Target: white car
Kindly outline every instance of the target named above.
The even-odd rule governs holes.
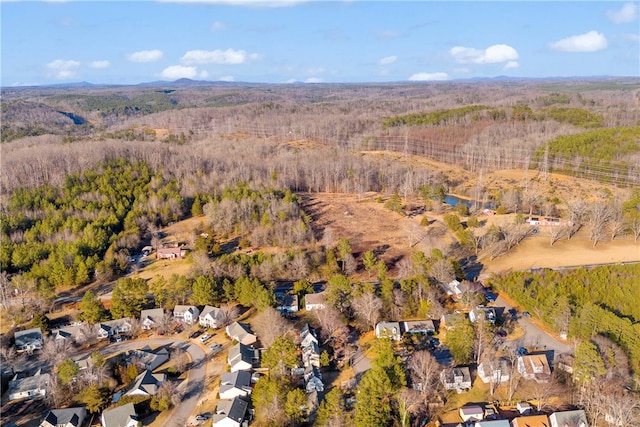
[[[217,343],[216,344],[210,345],[209,348],[211,352],[212,355],[214,355],[218,353],[222,350],[222,345]]]
[[[209,334],[205,334],[203,335],[199,338],[200,342],[204,343],[206,341],[213,336]]]

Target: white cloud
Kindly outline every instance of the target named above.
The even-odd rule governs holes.
[[[187,51],[179,61],[185,65],[206,64],[235,65],[246,63],[249,59],[254,60],[261,58],[260,54],[247,54],[247,52],[243,50],[235,50],[230,48],[224,51],[219,49],[211,51],[201,50],[195,50]]]
[[[519,57],[517,50],[510,46],[505,44],[496,44],[482,50],[466,47],[456,46],[450,49],[450,53],[458,63],[488,64],[492,64],[517,60]]]
[[[634,3],[630,2],[625,4],[624,4],[620,10],[608,10],[607,13],[608,18],[613,22],[617,24],[630,23],[636,21],[638,18],[638,5]]]
[[[196,67],[188,67],[180,65],[174,65],[165,68],[161,73],[161,78],[172,80],[184,78],[192,79],[197,78],[204,79],[208,77],[209,75],[207,71],[203,70],[199,72]]]
[[[549,47],[553,50],[564,52],[594,52],[602,50],[607,47],[607,39],[603,34],[596,31],[590,31],[581,35],[571,36],[549,44]]]
[[[224,23],[219,21],[216,21],[211,25],[210,30],[214,32],[221,31],[222,31],[228,28],[227,24]]]
[[[438,81],[447,80],[449,77],[447,73],[442,72],[428,73],[423,72],[421,73],[416,73],[409,77],[409,81]]]
[[[389,57],[385,57],[379,60],[379,65],[389,65],[395,63],[397,60],[397,56],[387,56]]]
[[[509,61],[504,67],[505,70],[518,68],[519,67],[519,63],[516,61]]]
[[[75,77],[77,69],[80,67],[80,62],[73,60],[65,60],[57,59],[47,64],[46,66],[49,71],[50,76],[57,79],[67,79]]]
[[[156,49],[152,50],[140,51],[132,53],[128,56],[129,61],[134,62],[143,63],[154,62],[158,61],[163,58],[164,54],[161,50]]]
[[[312,77],[308,78],[303,82],[308,83],[321,83],[324,81],[320,78],[316,77]]]
[[[401,35],[397,31],[391,30],[386,30],[382,31],[379,31],[377,34],[378,37],[384,39],[392,39],[397,38]]]
[[[107,60],[101,60],[97,61],[92,61],[89,65],[90,68],[98,69],[102,69],[107,68],[110,66],[110,62]]]
[[[219,81],[230,82],[236,81],[234,80],[236,79],[232,76],[228,75],[226,76],[222,76],[218,78]]]

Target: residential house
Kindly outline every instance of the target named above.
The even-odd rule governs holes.
[[[156,259],[181,259],[185,257],[187,252],[185,248],[177,247],[167,247],[163,248],[159,248],[156,253]]]
[[[220,399],[232,399],[239,396],[245,396],[250,395],[252,391],[251,382],[251,373],[248,371],[240,370],[230,373],[226,373],[222,374],[219,395]]]
[[[400,322],[394,322],[382,321],[377,324],[375,328],[375,333],[377,338],[387,338],[396,341],[402,340],[402,333],[400,325]]]
[[[118,319],[104,322],[97,324],[97,335],[98,339],[108,338],[112,336],[124,333],[130,332],[132,329],[132,324],[131,319],[127,318]]]
[[[87,416],[87,410],[83,407],[72,407],[74,408],[53,409],[46,413],[38,427],[82,427],[83,424]]]
[[[183,322],[187,324],[192,324],[199,319],[200,311],[196,306],[190,305],[176,305],[174,308],[173,315],[175,320]]]
[[[516,406],[516,409],[520,415],[528,415],[532,412],[532,407],[530,403],[526,402],[518,402]]]
[[[146,346],[140,349],[130,351],[126,354],[130,362],[134,362],[138,365],[142,365],[145,370],[153,371],[154,370],[169,360],[169,351],[163,347],[153,350],[148,346]]]
[[[8,388],[8,397],[10,401],[25,398],[35,398],[44,396],[47,394],[50,381],[50,374],[44,372],[43,374],[40,369],[32,376],[26,376],[22,374],[17,374],[9,381]]]
[[[463,292],[460,281],[454,279],[453,281],[452,281],[447,284],[443,285],[443,288],[446,294],[457,298],[461,296]]]
[[[484,420],[482,421],[477,421],[474,425],[474,427],[511,427],[510,424],[508,420]]]
[[[469,311],[469,320],[473,323],[479,320],[484,320],[489,322],[495,324],[497,317],[497,313],[494,307],[489,307],[479,306]]]
[[[103,411],[101,418],[102,426],[105,427],[138,427],[139,420],[133,403],[129,403],[124,405]]]
[[[567,411],[561,411],[552,413],[549,417],[550,427],[589,427],[585,411],[583,410],[571,410]]]
[[[14,339],[16,350],[19,352],[26,352],[30,353],[36,350],[41,350],[43,343],[43,337],[42,330],[39,328],[26,329],[28,330],[16,331],[14,334]]]
[[[226,327],[226,333],[229,338],[245,345],[252,345],[257,341],[257,337],[250,331],[249,325],[236,322],[234,322]]]
[[[259,350],[253,348],[253,347],[245,345],[241,343],[238,343],[229,349],[228,356],[228,362],[231,372],[235,372],[241,370],[247,370],[247,371],[259,366],[260,356]]]
[[[537,382],[549,382],[550,378],[551,372],[547,357],[545,353],[520,355],[517,360],[517,370],[525,380],[534,380]]]
[[[155,329],[163,323],[164,318],[165,314],[163,308],[156,308],[154,309],[146,309],[141,311],[141,325],[142,329],[147,330]]]
[[[499,359],[497,360],[491,360],[480,363],[477,368],[478,377],[482,380],[483,383],[503,383],[509,380],[511,368],[510,369],[509,362],[505,359]]]
[[[304,376],[305,389],[306,393],[311,393],[315,391],[320,392],[324,392],[324,386],[322,380],[322,376],[318,368],[314,366],[305,367]]]
[[[295,294],[278,294],[276,297],[276,308],[280,313],[284,315],[298,312],[299,308],[298,296]]]
[[[440,377],[443,384],[446,390],[456,390],[459,392],[471,389],[472,383],[469,367],[455,367],[450,369],[446,369],[442,371]]]
[[[300,337],[301,342],[300,345],[301,347],[305,347],[309,345],[313,342],[318,343],[317,334],[314,328],[312,328],[308,323],[304,323],[306,324],[301,328]]]
[[[412,334],[424,334],[422,335],[434,334],[436,331],[435,325],[433,320],[429,319],[425,319],[423,320],[419,320],[405,321],[401,322],[402,332]]]
[[[67,344],[75,344],[77,338],[80,334],[80,325],[70,325],[64,327],[52,330],[50,337],[53,339],[57,346],[61,346]]]
[[[245,426],[249,423],[247,421],[248,411],[248,403],[240,397],[237,397],[231,400],[219,400],[217,405],[216,412],[213,417],[213,427],[238,427]]]
[[[166,374],[160,373],[155,374],[149,370],[145,370],[136,377],[130,389],[124,395],[141,396],[154,396],[166,379]]]
[[[473,421],[479,421],[483,419],[484,415],[484,410],[481,406],[477,405],[467,405],[459,408],[459,414],[464,422]]]
[[[305,300],[305,308],[307,311],[324,309],[327,306],[325,305],[326,299],[326,295],[324,291],[322,292],[310,294],[306,294],[304,298]]]
[[[216,329],[222,326],[224,322],[225,318],[225,314],[220,308],[207,305],[203,309],[199,316],[199,324],[204,327],[208,327]]]
[[[545,415],[535,415],[529,416],[517,417],[511,420],[511,427],[550,427],[550,423],[548,417]]]
[[[320,367],[320,356],[321,352],[317,342],[311,341],[309,345],[302,347],[302,357],[303,365],[305,368],[309,366],[314,366],[318,368]]]

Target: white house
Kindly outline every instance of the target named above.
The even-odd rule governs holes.
[[[305,300],[305,308],[307,311],[324,309],[326,307],[325,303],[326,299],[325,292],[318,292],[320,293],[306,294],[304,298]]]
[[[375,334],[377,338],[388,338],[392,340],[399,341],[402,337],[402,333],[401,329],[400,322],[392,322],[382,321],[377,324],[375,328]]]
[[[146,330],[150,330],[155,328],[162,324],[165,314],[163,308],[156,308],[154,309],[146,309],[141,311],[141,325],[142,329]]]
[[[72,407],[74,408],[53,409],[46,413],[38,427],[82,427],[83,424],[87,415],[87,410],[83,407]]]
[[[35,398],[45,396],[47,393],[50,381],[50,374],[41,372],[39,369],[33,376],[27,376],[16,374],[10,382],[9,380],[8,391],[8,397],[10,401],[25,398]]]
[[[481,319],[489,322],[494,324],[497,319],[497,314],[495,308],[489,307],[478,306],[469,312],[469,320],[473,323]]]
[[[103,411],[101,418],[102,426],[105,427],[138,427],[138,416],[133,403],[129,403],[124,405]]]
[[[497,360],[485,361],[479,364],[477,368],[478,377],[482,380],[483,383],[495,383],[499,384],[508,381],[510,377],[510,369],[508,361],[504,359],[499,359]]]
[[[315,329],[311,327],[307,322],[301,329],[300,336],[301,341],[300,346],[305,347],[309,345],[313,342],[318,343],[317,335]]]
[[[295,294],[280,294],[276,296],[276,309],[282,314],[289,314],[298,312],[299,308],[298,296]]]
[[[218,328],[222,326],[224,322],[225,316],[223,312],[220,308],[207,305],[202,311],[199,317],[199,324],[204,327]]]
[[[251,383],[251,373],[248,371],[240,370],[235,372],[222,374],[219,395],[220,399],[232,399],[239,396],[246,396],[250,394],[252,390]]]
[[[241,370],[250,370],[258,365],[260,357],[259,355],[259,351],[250,346],[245,345],[241,343],[238,343],[229,349],[228,356],[228,362],[231,372],[235,372]]]
[[[306,393],[319,392],[324,392],[324,385],[322,381],[322,376],[318,368],[314,366],[310,366],[305,369],[304,375],[305,389]]]
[[[213,417],[213,427],[239,427],[248,425],[247,416],[248,403],[239,397],[237,397],[231,400],[220,400],[217,405],[216,412]]]
[[[470,372],[469,367],[455,367],[451,369],[446,369],[441,372],[441,380],[446,390],[456,390],[459,392],[471,389],[472,384]]]
[[[200,313],[199,309],[195,306],[191,305],[175,305],[173,313],[174,319],[183,322],[187,324],[193,324],[199,317]]]
[[[484,412],[483,408],[478,405],[467,405],[459,408],[459,414],[464,422],[473,421],[481,421],[484,417]]]
[[[132,324],[131,319],[127,318],[118,319],[104,322],[97,324],[97,335],[98,339],[108,338],[115,335],[128,332],[132,330]]]
[[[42,350],[43,340],[42,330],[39,328],[26,329],[28,330],[16,331],[14,334],[14,339],[16,350],[19,352],[28,352],[30,353],[34,350]]]

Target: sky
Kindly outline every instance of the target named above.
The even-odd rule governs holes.
[[[437,81],[504,76],[534,78],[551,77],[640,76],[640,1],[623,2],[613,1],[380,1],[228,0],[89,1],[0,1],[1,31],[1,86],[45,85],[84,81],[96,84],[128,84],[185,78],[197,80],[266,83],[360,83],[416,81]]]

